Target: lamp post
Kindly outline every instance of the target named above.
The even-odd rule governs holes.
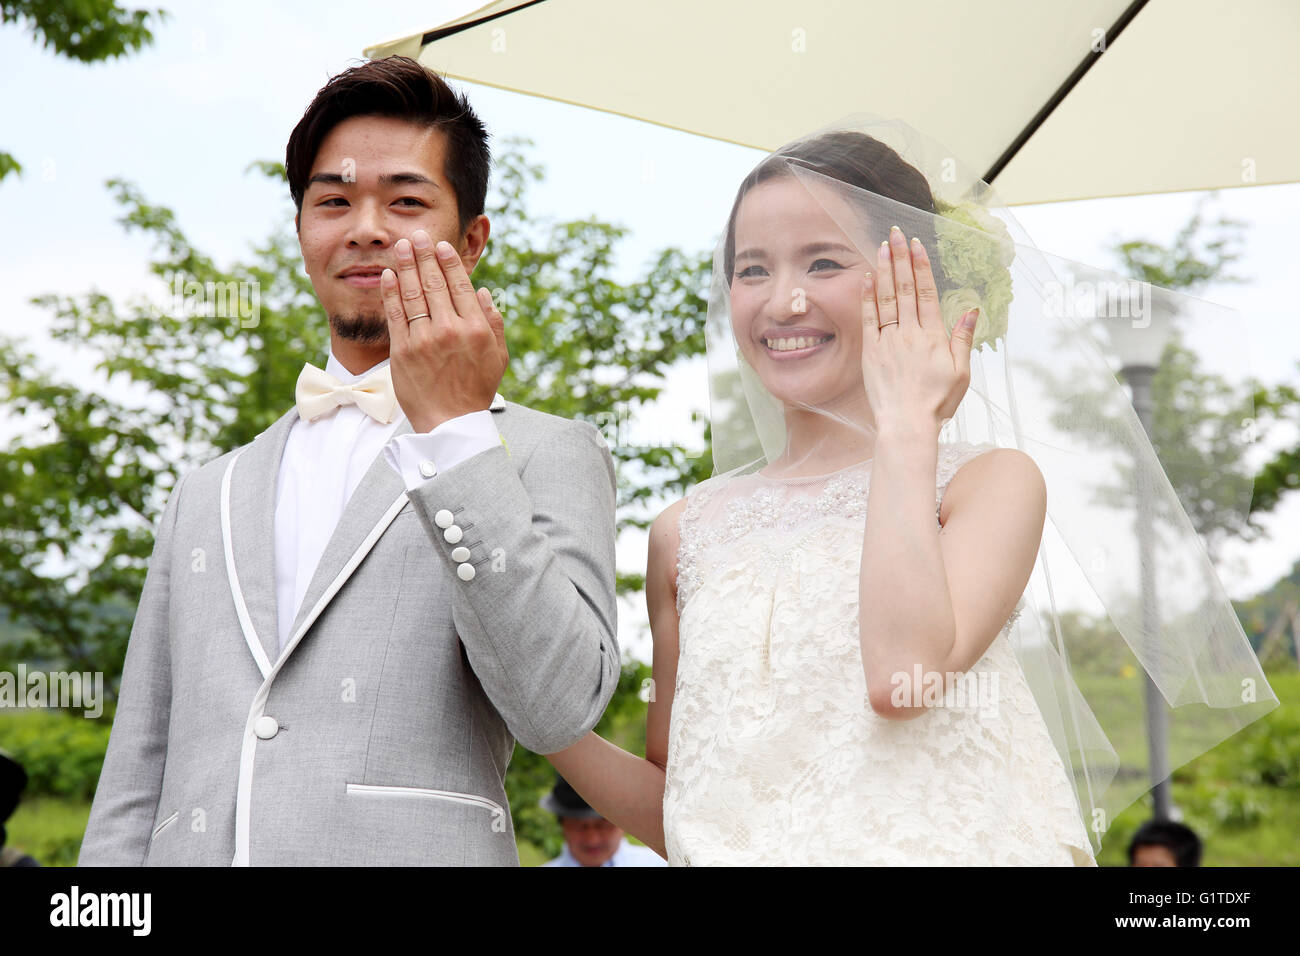
[[[1120,374],[1131,388],[1134,409],[1149,439],[1153,437],[1151,384],[1173,330],[1174,306],[1162,296],[1152,296],[1150,284],[1131,281],[1114,296],[1108,296],[1098,314],[1099,323],[1105,328],[1114,354],[1121,363]],[[1150,761],[1154,820],[1172,820],[1173,806],[1169,782],[1167,715],[1162,696],[1150,673],[1144,667],[1146,728]],[[1136,528],[1141,566],[1141,590],[1144,634],[1153,641],[1160,626],[1152,541],[1152,518],[1141,495],[1136,495],[1137,509]],[[1152,667],[1159,666],[1159,655],[1147,655]]]

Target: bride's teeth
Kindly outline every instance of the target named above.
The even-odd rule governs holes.
[[[794,338],[771,339],[767,340],[768,347],[775,351],[787,351],[803,349],[829,341],[830,335],[817,338],[800,337]]]

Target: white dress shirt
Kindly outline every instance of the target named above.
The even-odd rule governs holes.
[[[427,433],[409,433],[393,438],[404,417],[399,405],[393,422],[381,425],[355,405],[341,405],[309,422],[299,418],[291,427],[277,475],[274,540],[277,628],[280,649],[288,642],[290,630],[318,564],[353,492],[380,452],[401,477],[408,490],[480,452],[502,443],[490,410],[477,411],[445,422]],[[325,371],[347,385],[388,364],[388,359],[358,375],[350,374],[330,351]]]

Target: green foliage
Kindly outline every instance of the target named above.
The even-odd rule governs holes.
[[[42,796],[32,796],[24,800],[6,825],[8,836],[6,846],[14,847],[31,856],[43,866],[75,867],[90,811],[90,800]]]
[[[78,0],[74,4],[63,0],[0,0],[0,23],[21,23],[46,49],[66,58],[87,63],[118,57],[140,50],[155,39],[149,25],[152,17],[163,23],[169,14],[164,10],[129,10],[118,6],[115,0]]]
[[[1300,802],[1295,798],[1297,771],[1300,766],[1300,674],[1268,672],[1268,679],[1282,705],[1193,761],[1173,772],[1173,798],[1184,820],[1204,842],[1204,866],[1300,865],[1300,847],[1294,836],[1300,829]],[[1098,860],[1102,865],[1127,866],[1126,850],[1134,831],[1153,814],[1149,794],[1117,816],[1105,834]]]
[[[0,151],[0,182],[11,173],[20,174],[22,170],[21,164],[10,154],[6,152]]]
[[[1111,249],[1120,259],[1126,272],[1135,278],[1159,287],[1195,292],[1212,282],[1242,282],[1243,278],[1226,273],[1224,269],[1241,257],[1237,249],[1245,223],[1225,217],[1207,223],[1203,209],[1218,193],[1212,192],[1201,198],[1188,222],[1179,232],[1170,246],[1163,246],[1147,240],[1132,240],[1114,244]]]
[[[55,710],[31,710],[8,713],[3,717],[3,749],[23,766],[28,776],[27,792],[88,800],[92,798],[101,769],[109,737],[110,721],[90,719]]]
[[[1241,777],[1243,782],[1295,791],[1300,791],[1300,721],[1293,712],[1280,718],[1276,723],[1285,725],[1273,728],[1275,732],[1267,735],[1255,733],[1241,744],[1240,754],[1244,767]]]
[[[1274,510],[1283,495],[1300,487],[1300,442],[1294,446],[1281,448],[1261,469],[1255,480],[1252,509],[1258,511]],[[1300,391],[1287,383],[1271,389],[1261,388],[1255,395],[1256,415],[1277,422],[1286,422],[1300,431]],[[1300,376],[1300,364],[1296,373]]]

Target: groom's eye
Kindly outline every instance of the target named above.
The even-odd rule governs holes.
[[[415,197],[403,197],[395,201],[398,202],[410,202],[420,206],[426,206],[427,204],[422,200]]]

